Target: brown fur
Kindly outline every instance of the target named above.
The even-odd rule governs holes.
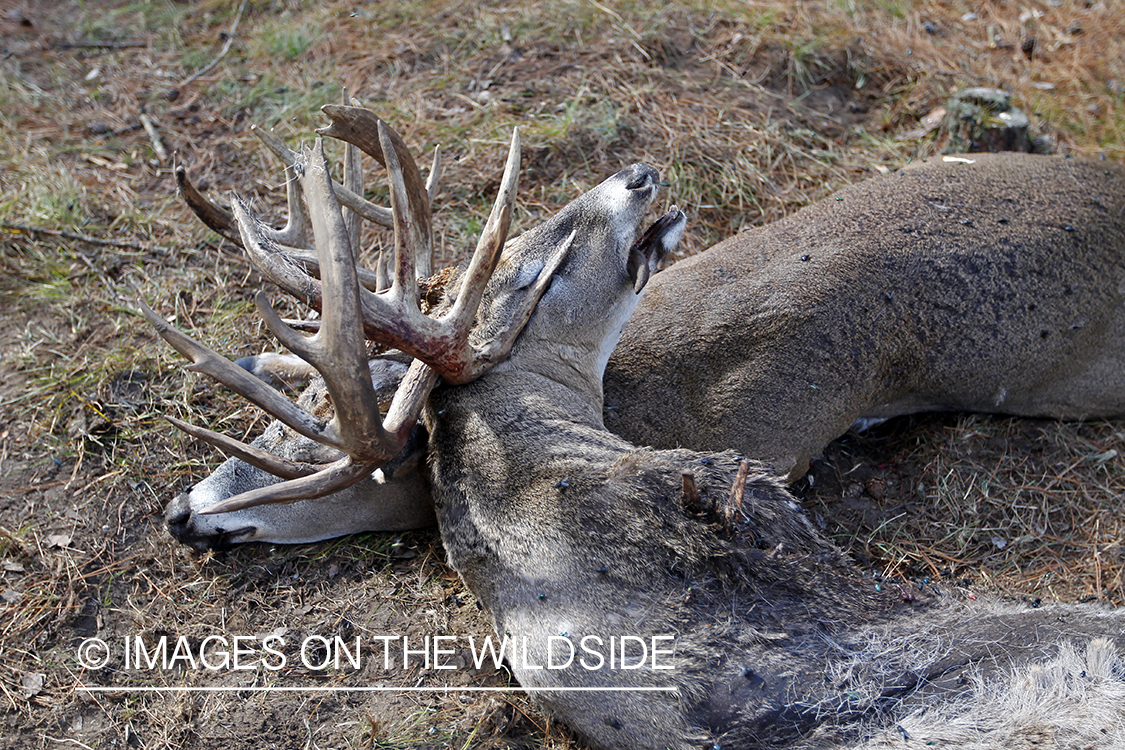
[[[1125,169],[1113,164],[1010,153],[969,155],[970,163],[933,160],[849,188],[776,223],[737,235],[655,277],[610,362],[605,375],[606,423],[610,430],[637,444],[710,450],[737,449],[794,478],[806,472],[809,458],[861,418],[883,418],[921,411],[948,410],[1076,419],[1125,416]]]

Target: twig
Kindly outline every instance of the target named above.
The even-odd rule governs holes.
[[[1102,570],[1099,545],[1100,537],[1100,517],[1095,519],[1095,525],[1093,537],[1093,547],[1095,571],[1095,596],[1100,600],[1104,599],[1102,583]]]
[[[952,563],[959,565],[968,566],[976,565],[979,561],[975,559],[965,559],[941,552],[931,547],[915,543],[914,545],[916,549],[921,550]]]
[[[0,222],[0,229],[10,234],[21,234],[55,237],[72,240],[98,246],[117,247],[147,252],[153,252],[156,248],[145,246],[137,243],[120,240],[104,240],[84,235],[63,231],[22,225],[5,222]]]
[[[177,84],[177,88],[182,88],[186,86],[215,67],[218,63],[228,52],[232,44],[246,5],[246,0],[242,0],[236,13],[236,16],[232,25],[226,36],[226,40],[220,52],[212,61],[202,68],[181,81]]]
[[[750,467],[748,460],[742,459],[740,462],[736,477],[732,486],[726,514],[728,523],[733,522],[742,511],[745,488],[745,484],[748,477]]]
[[[683,497],[682,502],[687,509],[692,512],[700,512],[701,508],[700,497],[693,473],[686,470],[682,472],[682,489]]]
[[[142,128],[144,123],[139,122],[135,122],[117,129],[110,132],[109,135],[113,137],[118,137]]]
[[[161,163],[166,163],[168,160],[168,153],[154,124],[143,108],[140,114],[140,120],[145,130],[149,136],[153,149]]]
[[[53,742],[63,744],[72,744],[84,749],[85,750],[93,750],[92,747],[72,738],[58,738],[47,735],[44,735],[45,738]]]
[[[138,48],[147,47],[149,43],[142,41],[131,41],[129,42],[60,42],[55,45],[59,49],[115,49]]]

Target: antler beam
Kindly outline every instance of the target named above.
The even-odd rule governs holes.
[[[326,423],[309,414],[241,368],[167,324],[141,301],[141,308],[163,338],[193,362],[190,368],[218,380],[305,436],[343,452],[341,460],[318,467],[277,458],[205,429],[183,427],[194,435],[288,480],[233,497],[203,512],[221,513],[262,504],[286,502],[329,495],[367,476],[401,451],[439,375],[452,383],[469,382],[506,356],[569,248],[572,235],[540,273],[513,320],[506,322],[499,337],[477,346],[468,342],[481,300],[507,238],[518,180],[520,140],[514,131],[498,196],[451,307],[436,319],[421,313],[418,300],[418,265],[431,257],[430,197],[441,165],[436,152],[430,185],[422,185],[420,173],[401,138],[375,116],[354,107],[325,107],[334,123],[322,132],[348,141],[344,187],[332,181],[319,137],[314,148],[295,153],[264,133],[262,139],[287,164],[289,217],[285,230],[272,230],[252,215],[245,201],[233,195],[229,213],[202,198],[178,171],[184,197],[209,226],[237,236],[255,264],[285,291],[321,309],[322,318],[315,334],[306,336],[283,322],[261,292],[254,300],[267,326],[281,343],[322,374],[336,415]],[[356,212],[340,195],[356,194],[358,183],[354,146],[385,163],[390,187],[395,256],[386,271],[389,279],[373,292],[361,285],[362,274],[353,257],[358,230],[340,204]],[[415,358],[382,419],[363,344],[365,337],[398,348]],[[320,280],[313,278],[279,242],[308,243],[310,229]]]

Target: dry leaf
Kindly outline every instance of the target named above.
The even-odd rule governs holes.
[[[54,534],[46,536],[46,542],[48,547],[56,547],[63,548],[68,547],[72,539],[71,535],[63,534]]]

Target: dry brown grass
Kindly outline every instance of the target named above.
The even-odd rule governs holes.
[[[1033,118],[1038,136],[1063,152],[1125,160],[1125,18],[1114,2],[851,2],[653,3],[568,1],[504,5],[418,0],[363,6],[340,1],[248,3],[229,52],[207,73],[178,85],[217,57],[240,6],[233,3],[25,2],[0,14],[0,222],[70,232],[55,238],[8,228],[0,239],[0,565],[0,700],[12,746],[57,747],[59,740],[88,746],[219,747],[249,736],[254,747],[567,747],[572,743],[516,697],[491,706],[446,695],[381,702],[313,699],[284,704],[232,698],[79,698],[73,645],[87,633],[200,633],[216,628],[287,625],[303,633],[344,626],[476,629],[472,600],[442,566],[435,535],[377,536],[294,549],[259,548],[200,558],[174,546],[161,529],[160,510],[177,485],[205,474],[218,459],[165,427],[159,414],[170,413],[236,434],[254,432],[263,420],[223,391],[182,372],[177,361],[126,308],[122,282],[128,281],[177,323],[225,354],[242,355],[272,346],[249,310],[248,297],[260,283],[235,253],[198,225],[174,198],[171,164],[158,158],[138,118],[143,106],[170,152],[217,192],[237,187],[266,211],[280,211],[281,179],[248,132],[250,122],[273,126],[290,141],[306,138],[342,85],[398,128],[421,152],[441,143],[449,162],[435,216],[446,260],[461,256],[482,221],[511,126],[523,128],[526,164],[518,224],[526,227],[626,163],[646,159],[661,168],[693,222],[681,254],[691,254],[740,229],[775,219],[842,186],[934,151],[932,138],[904,137],[959,87],[1002,85]],[[802,492],[827,532],[873,566],[917,575],[971,577],[1015,595],[1123,602],[1125,435],[1120,422],[1079,425],[979,417],[929,416],[897,421],[835,443]],[[81,234],[121,246],[92,245],[72,237]],[[25,682],[33,674],[46,675],[42,689]]]

